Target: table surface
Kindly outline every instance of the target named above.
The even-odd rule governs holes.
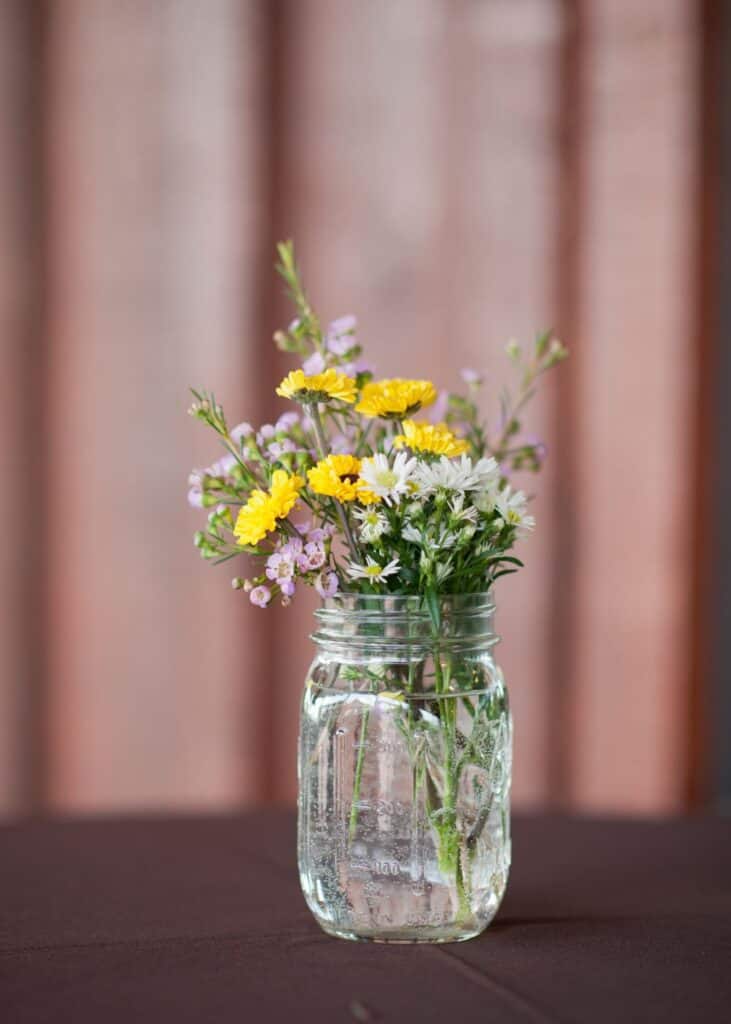
[[[292,812],[271,809],[238,816],[18,824],[0,828],[0,1019],[4,1022],[203,1022],[212,1024],[287,1021],[471,1024],[475,1022],[710,1022],[731,1020],[731,820],[700,819],[660,823],[517,817],[514,826],[514,865],[508,892],[496,921],[480,938],[462,944],[409,946],[358,944],[327,938],[312,920],[300,894],[295,865],[295,826]]]

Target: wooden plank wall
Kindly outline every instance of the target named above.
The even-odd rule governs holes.
[[[381,373],[427,373],[453,387],[462,365],[484,370],[493,394],[504,377],[503,344],[553,323],[575,352],[563,380],[548,387],[532,411],[531,429],[547,440],[553,458],[537,489],[538,533],[523,547],[528,569],[500,587],[501,655],[512,689],[516,723],[516,803],[600,810],[663,811],[682,807],[689,743],[684,713],[690,678],[691,523],[682,471],[695,446],[694,258],[701,25],[692,0],[489,0],[279,0],[47,1],[33,18],[18,0],[0,3],[0,213],[0,292],[3,321],[0,386],[0,525],[6,538],[0,582],[0,810],[207,807],[293,797],[298,696],[308,659],[311,601],[261,614],[228,588],[228,573],[199,564],[189,542],[197,520],[184,503],[186,472],[217,455],[185,413],[188,384],[209,384],[241,418],[267,420],[283,408],[270,394],[283,362],[271,354],[270,331],[290,315],[269,275],[274,238],[294,235],[314,300],[328,317],[353,311]],[[35,501],[18,501],[17,477],[31,464]]]
[[[656,0],[638,5],[628,0],[597,0],[584,6],[580,86],[583,95],[581,134],[583,173],[579,227],[578,316],[576,344],[577,431],[573,482],[576,506],[575,606],[571,626],[574,635],[570,793],[576,805],[637,811],[677,809],[681,797],[688,724],[684,719],[690,666],[692,500],[697,374],[695,363],[695,281],[699,95],[698,52],[700,29],[694,6],[681,0]]]

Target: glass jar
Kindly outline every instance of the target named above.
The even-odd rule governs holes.
[[[389,942],[442,942],[468,939],[481,933],[494,917],[505,891],[510,861],[509,799],[512,731],[505,684],[492,652],[497,639],[493,627],[494,604],[489,594],[444,596],[427,603],[416,597],[343,595],[326,600],[318,613],[317,654],[306,679],[300,730],[298,852],[302,890],[313,914],[326,933],[344,938]]]

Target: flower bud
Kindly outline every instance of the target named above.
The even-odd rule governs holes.
[[[245,585],[246,581],[240,577],[234,577],[231,582],[231,585],[234,590],[240,590],[245,589]]]

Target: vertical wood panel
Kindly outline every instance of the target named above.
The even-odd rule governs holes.
[[[306,4],[287,4],[283,61],[288,73],[284,98],[286,140],[281,185],[283,230],[295,237],[313,300],[326,318],[349,312],[358,313],[361,338],[382,375],[436,372],[444,315],[432,298],[439,293],[439,234],[442,221],[444,99],[447,76],[445,53],[448,12],[441,0],[404,0],[396,5],[382,0],[366,4],[353,0],[311,0]],[[306,638],[312,627],[311,601],[299,601],[286,614],[287,645],[278,656],[278,796],[292,798],[295,790],[295,750],[298,706],[305,670],[314,650]]]
[[[529,337],[550,320],[553,298],[554,195],[558,160],[556,129],[560,11],[558,3],[490,4],[429,2],[371,3],[320,1],[288,7],[286,66],[290,71],[285,101],[288,146],[283,186],[285,231],[295,234],[315,302],[330,316],[349,311],[358,313],[362,338],[382,374],[429,375],[449,388],[460,386],[458,370],[467,365],[494,372],[488,389],[496,396],[505,361],[501,349],[514,332]],[[546,713],[550,682],[547,655],[550,638],[550,479],[541,483],[541,534],[523,549],[531,566],[523,580],[500,588],[501,628],[507,640],[500,656],[510,674],[518,721],[517,796],[527,803],[545,797],[548,735]],[[292,795],[294,782],[292,767],[297,694],[312,647],[298,643],[295,655],[289,646],[279,671],[282,682],[280,717],[282,795]],[[310,629],[310,606],[287,613],[288,629],[303,637]],[[548,397],[530,415],[537,432],[547,432],[551,404]]]
[[[42,411],[37,368],[41,297],[40,282],[40,183],[38,179],[38,28],[32,11],[20,1],[0,3],[0,541],[0,814],[28,810],[36,795],[36,755],[41,738],[35,734],[40,662],[37,630],[41,629],[36,598],[41,585],[42,564],[39,557],[42,487]]]
[[[587,49],[583,61],[585,171],[581,236],[579,371],[579,476],[575,482],[578,522],[573,800],[580,807],[650,811],[680,808],[684,772],[684,711],[689,668],[690,479],[694,448],[693,257],[694,143],[696,138],[698,33],[694,4],[684,0],[658,0],[640,5],[624,0],[599,0],[584,5]]]
[[[54,385],[51,440],[51,665],[52,798],[55,806],[81,808],[227,803],[258,794],[266,762],[258,740],[264,650],[253,621],[241,617],[241,599],[226,586],[226,576],[197,561],[190,541],[197,519],[184,505],[192,452],[202,465],[221,454],[186,415],[188,384],[209,384],[229,406],[257,405],[255,385],[240,383],[256,365],[256,347],[243,348],[255,330],[252,261],[261,259],[260,169],[256,149],[263,130],[259,89],[264,32],[256,4],[232,0],[120,3],[76,0],[54,8],[50,94],[52,199],[50,372]]]
[[[503,349],[509,337],[531,344],[537,331],[556,323],[554,286],[558,222],[560,52],[563,29],[562,4],[543,0],[515,3],[501,0],[488,4],[464,3],[453,9],[450,71],[452,103],[445,129],[447,159],[443,201],[446,239],[441,276],[447,287],[448,313],[444,320],[441,347],[448,377],[454,377],[454,367],[467,365],[486,370],[492,421],[497,418],[497,397],[501,382],[512,383]],[[518,575],[504,579],[497,587],[498,625],[503,641],[497,652],[509,685],[515,724],[514,790],[516,801],[525,805],[554,801],[549,770],[552,748],[566,740],[553,710],[552,646],[555,642],[553,585],[555,458],[553,431],[554,381],[546,382],[526,413],[526,427],[548,444],[549,460],[541,477],[517,476],[516,483],[537,495],[533,510],[538,522],[535,534],[520,543],[516,553],[527,563]]]

